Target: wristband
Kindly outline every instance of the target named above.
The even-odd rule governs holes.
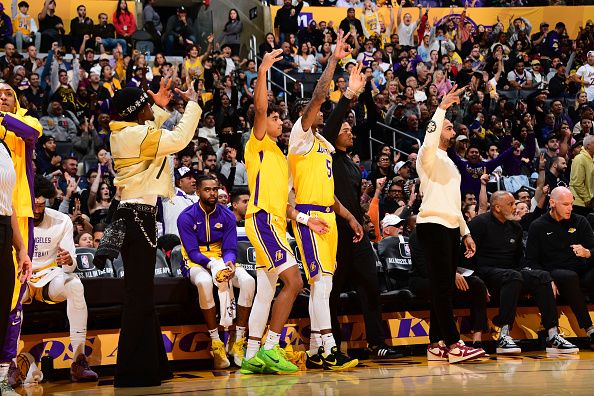
[[[300,211],[296,217],[296,221],[301,224],[306,225],[307,225],[308,222],[310,218],[310,216],[304,213],[301,212]]]

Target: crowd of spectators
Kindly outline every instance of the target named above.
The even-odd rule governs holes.
[[[437,20],[428,8],[387,1],[309,1],[309,5],[346,5],[344,19],[333,21],[312,20],[306,28],[298,27],[297,17],[305,2],[285,0],[274,18],[274,29],[258,47],[259,56],[275,48],[283,48],[283,60],[277,63],[278,69],[293,75],[322,73],[330,57],[339,29],[350,33],[348,39],[353,53],[341,62],[322,112],[327,117],[346,89],[351,68],[361,62],[368,82],[358,100],[353,101],[346,118],[356,138],[351,157],[362,168],[361,204],[369,216],[368,233],[376,243],[385,237],[411,234],[421,199],[416,171],[416,156],[426,128],[443,95],[454,85],[468,86],[461,102],[448,115],[458,133],[448,153],[462,173],[463,211],[467,221],[489,210],[488,194],[503,188],[516,196],[515,218],[527,233],[531,222],[547,210],[549,191],[558,186],[569,186],[575,198],[574,211],[585,215],[591,212],[594,193],[594,146],[592,126],[594,115],[594,23],[589,19],[574,38],[567,35],[565,23],[554,21],[530,21],[521,15],[498,21],[492,28],[470,23],[473,7]],[[231,10],[224,30],[210,35],[205,50],[197,46],[191,18],[183,6],[164,24],[150,0],[145,3],[143,29],[159,39],[152,55],[134,49],[132,35],[139,29],[124,0],[120,1],[110,20],[105,12],[98,15],[96,24],[86,13],[86,7],[80,4],[67,36],[53,0],[47,0],[37,18],[29,16],[27,2],[13,3],[13,33],[1,35],[5,49],[0,59],[1,77],[15,89],[21,107],[40,119],[43,129],[35,157],[36,172],[52,180],[58,193],[51,206],[71,216],[78,246],[97,246],[108,219],[110,205],[119,198],[113,183],[115,172],[110,155],[110,123],[114,118],[111,97],[125,85],[156,91],[162,78],[173,79],[174,88],[192,84],[200,95],[204,113],[191,145],[174,156],[177,196],[160,204],[161,234],[175,233],[175,217],[181,212],[170,205],[196,202],[194,176],[213,173],[220,182],[219,202],[231,206],[241,227],[249,195],[243,153],[254,118],[253,96],[258,60],[240,58],[242,27],[238,10]],[[277,143],[286,154],[292,126],[304,107],[299,80],[286,91],[270,89],[268,99],[281,107],[284,130]],[[184,102],[175,95],[166,109],[172,114],[162,127],[173,128],[184,113]],[[183,61],[171,62],[171,55],[183,47]],[[387,144],[370,146],[369,135]],[[389,6],[387,21],[377,9]],[[270,77],[278,82],[283,76],[275,70]],[[497,1],[501,4],[518,5],[519,1]],[[398,133],[392,145],[393,128],[406,134]],[[364,8],[359,18],[354,7]]]

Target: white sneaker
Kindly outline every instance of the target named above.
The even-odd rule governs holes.
[[[443,341],[439,341],[438,345],[434,347],[428,344],[427,351],[427,361],[448,361],[448,349],[445,345]]]
[[[448,359],[449,363],[457,363],[478,358],[485,355],[485,350],[478,348],[473,348],[465,345],[461,340],[448,350]]]
[[[521,349],[514,341],[509,335],[501,337],[498,341],[496,352],[498,354],[512,354],[521,353]]]
[[[570,354],[577,353],[579,352],[579,348],[563,338],[560,334],[557,334],[547,341],[546,351],[547,353]]]

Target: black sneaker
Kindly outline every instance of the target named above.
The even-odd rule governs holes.
[[[393,359],[400,358],[404,356],[403,354],[398,352],[394,347],[383,344],[381,345],[368,346],[370,357],[376,359]]]
[[[512,354],[521,353],[521,349],[514,341],[509,335],[500,337],[497,344],[496,353],[499,354]]]
[[[590,334],[589,338],[590,348],[593,349],[594,349],[594,333],[593,333],[591,334]]]
[[[557,353],[566,354],[577,353],[579,352],[579,348],[572,344],[568,341],[564,339],[561,335],[557,334],[547,341],[546,352],[549,353]]]
[[[323,369],[324,367],[324,358],[323,360],[324,348],[319,346],[318,353],[310,356],[309,351],[306,352],[306,367],[308,370]]]
[[[324,369],[328,370],[339,371],[349,369],[354,367],[358,365],[358,359],[353,359],[349,357],[345,354],[339,351],[335,345],[331,350],[331,353],[323,357],[324,365]]]

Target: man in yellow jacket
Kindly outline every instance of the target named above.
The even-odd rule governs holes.
[[[33,168],[33,155],[36,142],[42,132],[42,126],[36,118],[26,115],[27,110],[20,107],[16,94],[8,84],[0,82],[0,139],[4,140],[10,150],[16,173],[17,181],[13,194],[13,203],[21,234],[30,258],[32,255],[34,246],[33,229],[33,205],[34,201],[33,192],[34,173]],[[25,287],[19,280],[18,266],[15,259],[15,275],[12,304],[5,339],[0,341],[0,365],[10,363],[16,356],[19,335],[21,327],[22,309],[21,300]]]
[[[575,199],[573,205],[573,209],[575,213],[585,216],[592,212],[592,199],[594,195],[594,135],[586,135],[583,141],[583,146],[581,151],[572,161],[570,177],[570,189]]]
[[[156,205],[158,196],[169,197],[174,196],[173,172],[170,155],[183,150],[191,140],[197,127],[202,111],[198,103],[198,95],[194,90],[191,83],[187,81],[188,90],[184,92],[177,90],[181,97],[188,102],[183,117],[172,131],[160,128],[162,124],[170,115],[163,109],[173,97],[170,91],[171,80],[162,79],[158,94],[148,91],[155,103],[151,108],[148,95],[141,88],[129,87],[115,93],[113,103],[123,121],[110,122],[111,133],[110,142],[117,174],[114,184],[121,189],[121,201],[110,226],[117,230],[124,230],[125,236],[118,241],[125,271],[125,295],[114,385],[120,387],[158,386],[164,380],[172,377],[169,367],[158,320],[155,313],[153,284],[156,255]],[[109,242],[111,233],[106,232],[105,242]]]

